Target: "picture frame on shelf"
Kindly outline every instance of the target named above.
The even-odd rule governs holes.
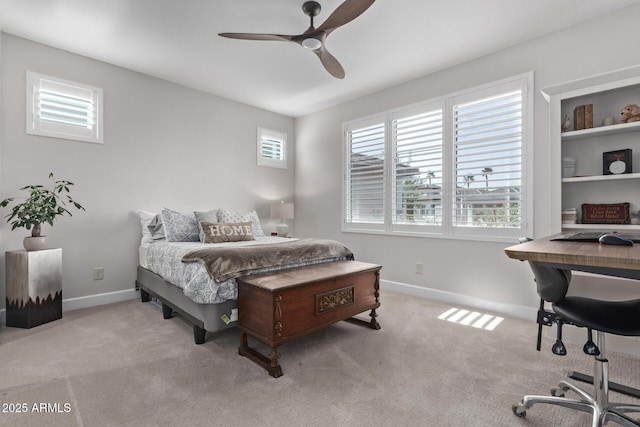
[[[603,153],[603,175],[615,175],[619,174],[632,173],[632,149],[623,149]]]

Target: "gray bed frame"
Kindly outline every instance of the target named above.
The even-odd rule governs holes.
[[[194,343],[199,344],[204,343],[206,332],[215,332],[236,326],[237,321],[229,321],[232,317],[232,311],[237,308],[237,300],[227,300],[221,303],[213,304],[198,304],[185,296],[182,289],[168,282],[158,275],[138,265],[137,272],[136,286],[140,289],[141,302],[149,302],[152,296],[156,298],[162,303],[163,317],[167,319],[171,318],[174,311],[193,324]]]

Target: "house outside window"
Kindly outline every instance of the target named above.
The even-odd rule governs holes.
[[[275,131],[259,127],[257,128],[257,164],[260,166],[266,166],[287,169],[286,146],[286,141],[287,137],[285,133]]]
[[[527,175],[532,168],[528,164],[532,142],[531,131],[533,74],[520,76],[363,119],[355,120],[344,124],[344,208],[343,231],[434,237],[448,237],[487,240],[499,240],[531,234],[531,180]]]
[[[27,107],[26,116],[26,133],[35,135],[103,144],[103,89],[27,71],[26,100]]]

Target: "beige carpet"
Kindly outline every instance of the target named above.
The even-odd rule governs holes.
[[[159,306],[132,301],[64,313],[63,319],[28,330],[0,327],[0,405],[0,426],[448,426],[584,426],[590,424],[588,414],[541,405],[530,408],[525,419],[515,418],[510,409],[525,393],[546,394],[570,369],[591,373],[592,359],[584,355],[578,345],[568,345],[569,356],[557,357],[549,352],[551,340],[545,339],[543,352],[535,352],[536,323],[508,317],[492,332],[437,319],[449,306],[440,303],[383,291],[378,319],[383,327],[379,332],[344,322],[280,347],[283,376],[275,380],[251,361],[236,354],[240,334],[234,329],[208,335],[206,344],[194,345],[190,326],[179,317],[164,321]],[[640,387],[640,361],[628,356],[609,352],[612,381]],[[611,393],[612,401],[634,401],[626,397]],[[15,412],[17,403],[28,411]]]

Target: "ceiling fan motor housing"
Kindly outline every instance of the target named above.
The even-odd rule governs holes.
[[[321,9],[321,5],[318,2],[314,1],[308,1],[303,4],[302,9],[304,13],[312,18],[316,16],[320,13]]]
[[[303,36],[307,34],[312,33],[310,37],[303,38],[300,43],[303,47],[310,50],[316,50],[321,48],[326,35],[324,32],[320,34],[313,34],[315,29],[313,20],[315,16],[319,14],[321,10],[321,6],[318,2],[314,1],[308,1],[303,4],[302,9],[305,14],[310,17],[310,27],[303,34]]]

